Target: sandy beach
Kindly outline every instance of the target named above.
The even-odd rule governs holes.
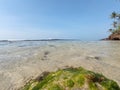
[[[107,77],[107,78],[112,79],[118,83],[120,87],[120,47],[119,49],[120,42],[114,41],[115,42],[107,41],[96,41],[92,42],[70,41],[52,42],[46,41],[43,45],[36,44],[32,46],[30,45],[35,43],[37,42],[32,42],[24,46],[23,42],[20,42],[23,44],[12,44],[2,47],[0,47],[0,90],[17,90],[23,86],[24,86],[26,82],[31,81],[29,80],[34,79],[38,76],[43,72],[48,71],[56,71],[56,70],[71,66],[74,67],[82,67],[88,70],[89,70],[100,73]],[[28,43],[29,42],[24,42],[24,43]],[[22,46],[17,46],[20,45]]]

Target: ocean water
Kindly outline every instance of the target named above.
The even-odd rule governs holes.
[[[120,42],[118,41],[91,41],[67,40],[50,40],[46,41],[0,41],[0,90],[16,90],[22,87],[27,82],[30,80],[35,78],[45,71],[54,71],[60,68],[64,68],[69,66],[78,67],[82,66],[83,67],[89,70],[100,73],[104,75],[109,78],[115,80],[120,86]]]

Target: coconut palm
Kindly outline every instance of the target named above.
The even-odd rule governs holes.
[[[113,26],[115,29],[117,26],[117,21],[116,20],[118,16],[118,14],[114,11],[113,13],[112,11],[111,18],[114,19]]]
[[[120,14],[119,14],[114,11],[113,13],[112,11],[111,18],[114,19],[112,26],[113,24],[113,28],[108,30],[110,31],[109,32],[113,33],[117,33],[119,29],[117,28],[120,27]]]
[[[118,26],[120,26],[120,14],[117,14]]]
[[[113,23],[113,27],[116,28],[117,28],[117,23],[118,25],[117,21],[114,21]]]
[[[113,13],[112,11],[111,17],[112,19],[116,19],[117,15],[118,14],[114,11]]]
[[[113,29],[109,29],[108,31],[112,33]]]

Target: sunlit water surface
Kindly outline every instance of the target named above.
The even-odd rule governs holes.
[[[81,66],[87,69],[100,73],[104,74],[107,77],[114,80],[120,84],[120,42],[118,41],[73,41],[59,40],[57,41],[12,41],[0,42],[0,90],[15,90],[19,88],[25,84],[28,81],[35,78],[40,74],[45,71],[54,71],[60,68],[71,66],[77,67]]]

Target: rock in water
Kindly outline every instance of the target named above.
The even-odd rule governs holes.
[[[120,90],[120,89],[116,82],[112,80],[107,79],[107,78],[100,74],[89,71],[84,69],[80,67],[81,68],[68,68],[61,70],[57,70],[59,71],[49,73],[47,76],[43,77],[43,80],[39,81],[39,78],[38,80],[34,80],[29,83],[26,85],[25,86],[22,90]]]

